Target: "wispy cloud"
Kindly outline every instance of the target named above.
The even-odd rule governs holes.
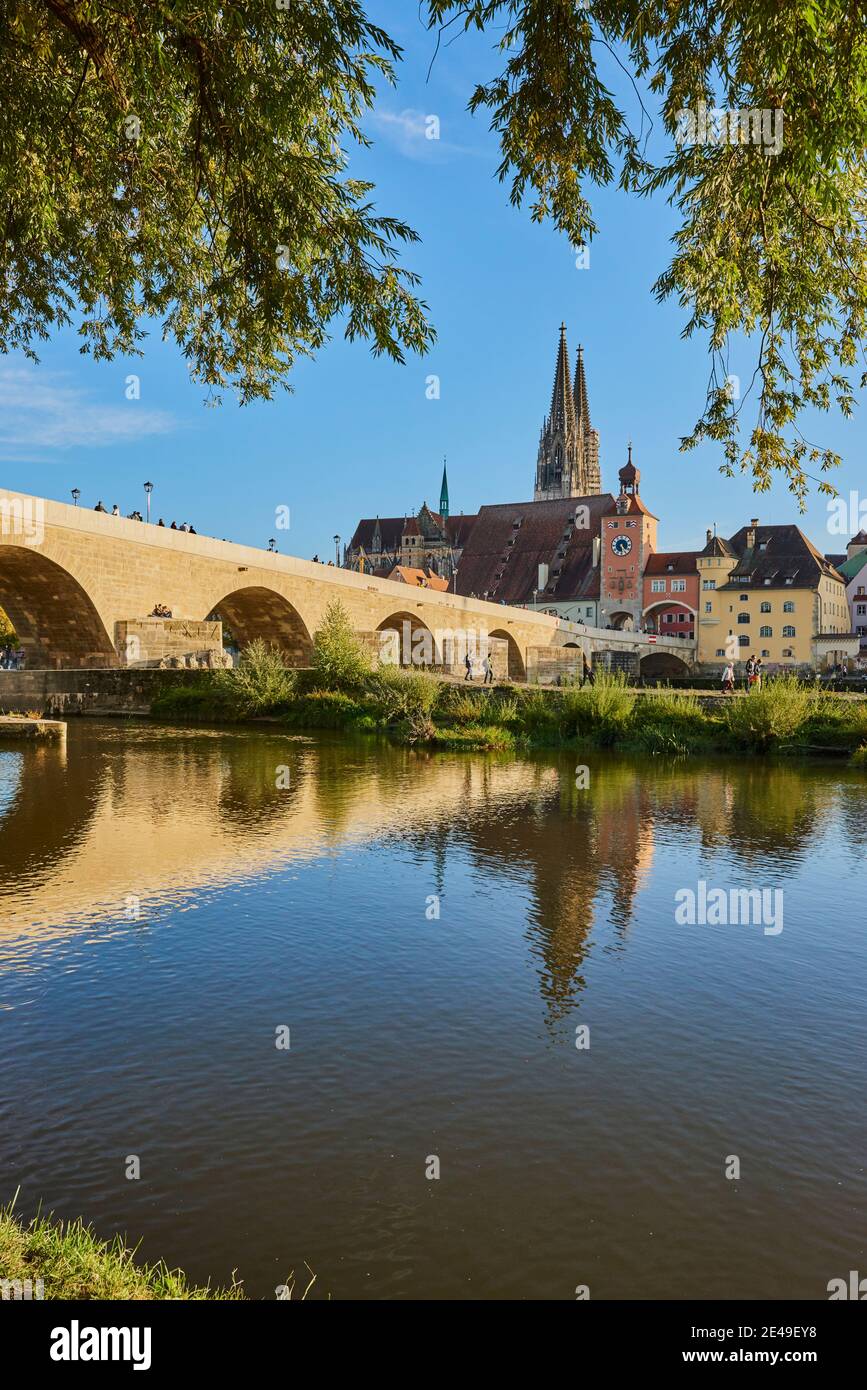
[[[124,399],[122,377],[118,375],[120,403],[112,404],[90,400],[85,389],[70,383],[67,374],[46,371],[30,363],[0,363],[0,460],[48,462],[59,452],[78,447],[105,447],[137,442],[149,436],[171,433],[178,424],[170,413],[145,407],[138,401]]]
[[[435,113],[427,113],[409,107],[399,112],[378,108],[372,112],[368,123],[404,156],[419,161],[430,161],[455,156],[486,157],[486,153],[483,149],[461,145],[446,139],[442,121]]]

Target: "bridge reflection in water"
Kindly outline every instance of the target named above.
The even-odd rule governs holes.
[[[450,849],[461,848],[483,873],[500,871],[518,879],[527,893],[527,932],[539,960],[541,986],[553,1017],[572,1007],[583,985],[582,965],[595,918],[604,911],[613,930],[608,949],[622,949],[634,919],[636,895],[648,879],[660,833],[667,844],[679,826],[698,827],[706,851],[724,843],[747,870],[758,854],[785,863],[801,859],[818,820],[831,814],[834,792],[826,780],[802,768],[709,767],[697,778],[692,766],[653,767],[653,778],[637,777],[634,763],[609,756],[591,773],[589,789],[575,787],[575,755],[526,760],[503,756],[438,755],[382,745],[243,731],[168,730],[156,725],[72,724],[68,746],[0,751],[0,967],[23,950],[100,923],[131,931],[153,912],[194,907],[201,895],[371,842],[396,838],[419,856],[433,855],[439,894],[445,892]]]

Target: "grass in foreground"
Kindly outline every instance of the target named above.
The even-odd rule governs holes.
[[[181,1270],[171,1270],[163,1261],[153,1265],[135,1264],[135,1250],[128,1248],[119,1235],[108,1241],[101,1240],[81,1219],[66,1222],[39,1215],[26,1225],[13,1214],[14,1202],[0,1211],[0,1280],[43,1282],[45,1300],[245,1300],[247,1296],[238,1280],[226,1289],[191,1285]],[[294,1271],[286,1282],[284,1298],[293,1298],[296,1286]],[[306,1298],[316,1278],[314,1274],[299,1295]]]

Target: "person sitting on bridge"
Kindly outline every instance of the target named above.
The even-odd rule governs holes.
[[[101,500],[99,500],[94,509],[96,512],[100,512],[105,513],[106,509]]]
[[[173,520],[171,524],[169,529],[172,529],[177,530],[178,528],[176,522]]]
[[[114,503],[112,510],[111,515],[115,517],[119,517],[120,515],[119,507],[117,503]]]
[[[162,527],[165,528],[165,523],[162,517],[160,517],[158,521],[158,527]]]

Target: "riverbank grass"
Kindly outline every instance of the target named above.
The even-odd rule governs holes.
[[[248,1301],[242,1283],[235,1278],[229,1287],[195,1286],[180,1270],[170,1268],[162,1261],[152,1265],[135,1263],[136,1250],[127,1246],[120,1236],[104,1241],[80,1219],[66,1222],[40,1214],[27,1224],[14,1215],[14,1202],[0,1209],[0,1282],[6,1281],[13,1286],[8,1296],[15,1298],[15,1285],[30,1285],[31,1296],[52,1300],[123,1300]],[[307,1300],[317,1279],[307,1265],[297,1280],[293,1270],[280,1288],[280,1298]]]
[[[0,1280],[35,1284],[41,1279],[45,1299],[102,1300],[237,1300],[246,1298],[239,1282],[227,1288],[199,1287],[192,1285],[181,1271],[169,1269],[163,1262],[152,1265],[136,1264],[134,1249],[129,1249],[119,1235],[108,1241],[100,1240],[92,1229],[80,1220],[65,1222],[39,1215],[26,1225],[16,1217],[11,1205],[0,1209]]]
[[[250,645],[236,670],[203,677],[200,684],[168,690],[155,701],[151,713],[164,719],[230,722],[252,717],[280,718],[295,728],[385,733],[403,743],[443,748],[502,750],[523,747],[579,747],[583,744],[674,757],[713,752],[809,754],[853,754],[867,743],[867,705],[836,697],[786,675],[769,679],[757,690],[721,699],[668,689],[639,690],[629,685],[622,673],[599,671],[593,684],[546,689],[519,687],[477,687],[440,680],[426,673],[387,666],[373,669],[338,602],[331,604],[314,638],[313,667],[296,673],[284,670],[282,653],[260,641]]]

